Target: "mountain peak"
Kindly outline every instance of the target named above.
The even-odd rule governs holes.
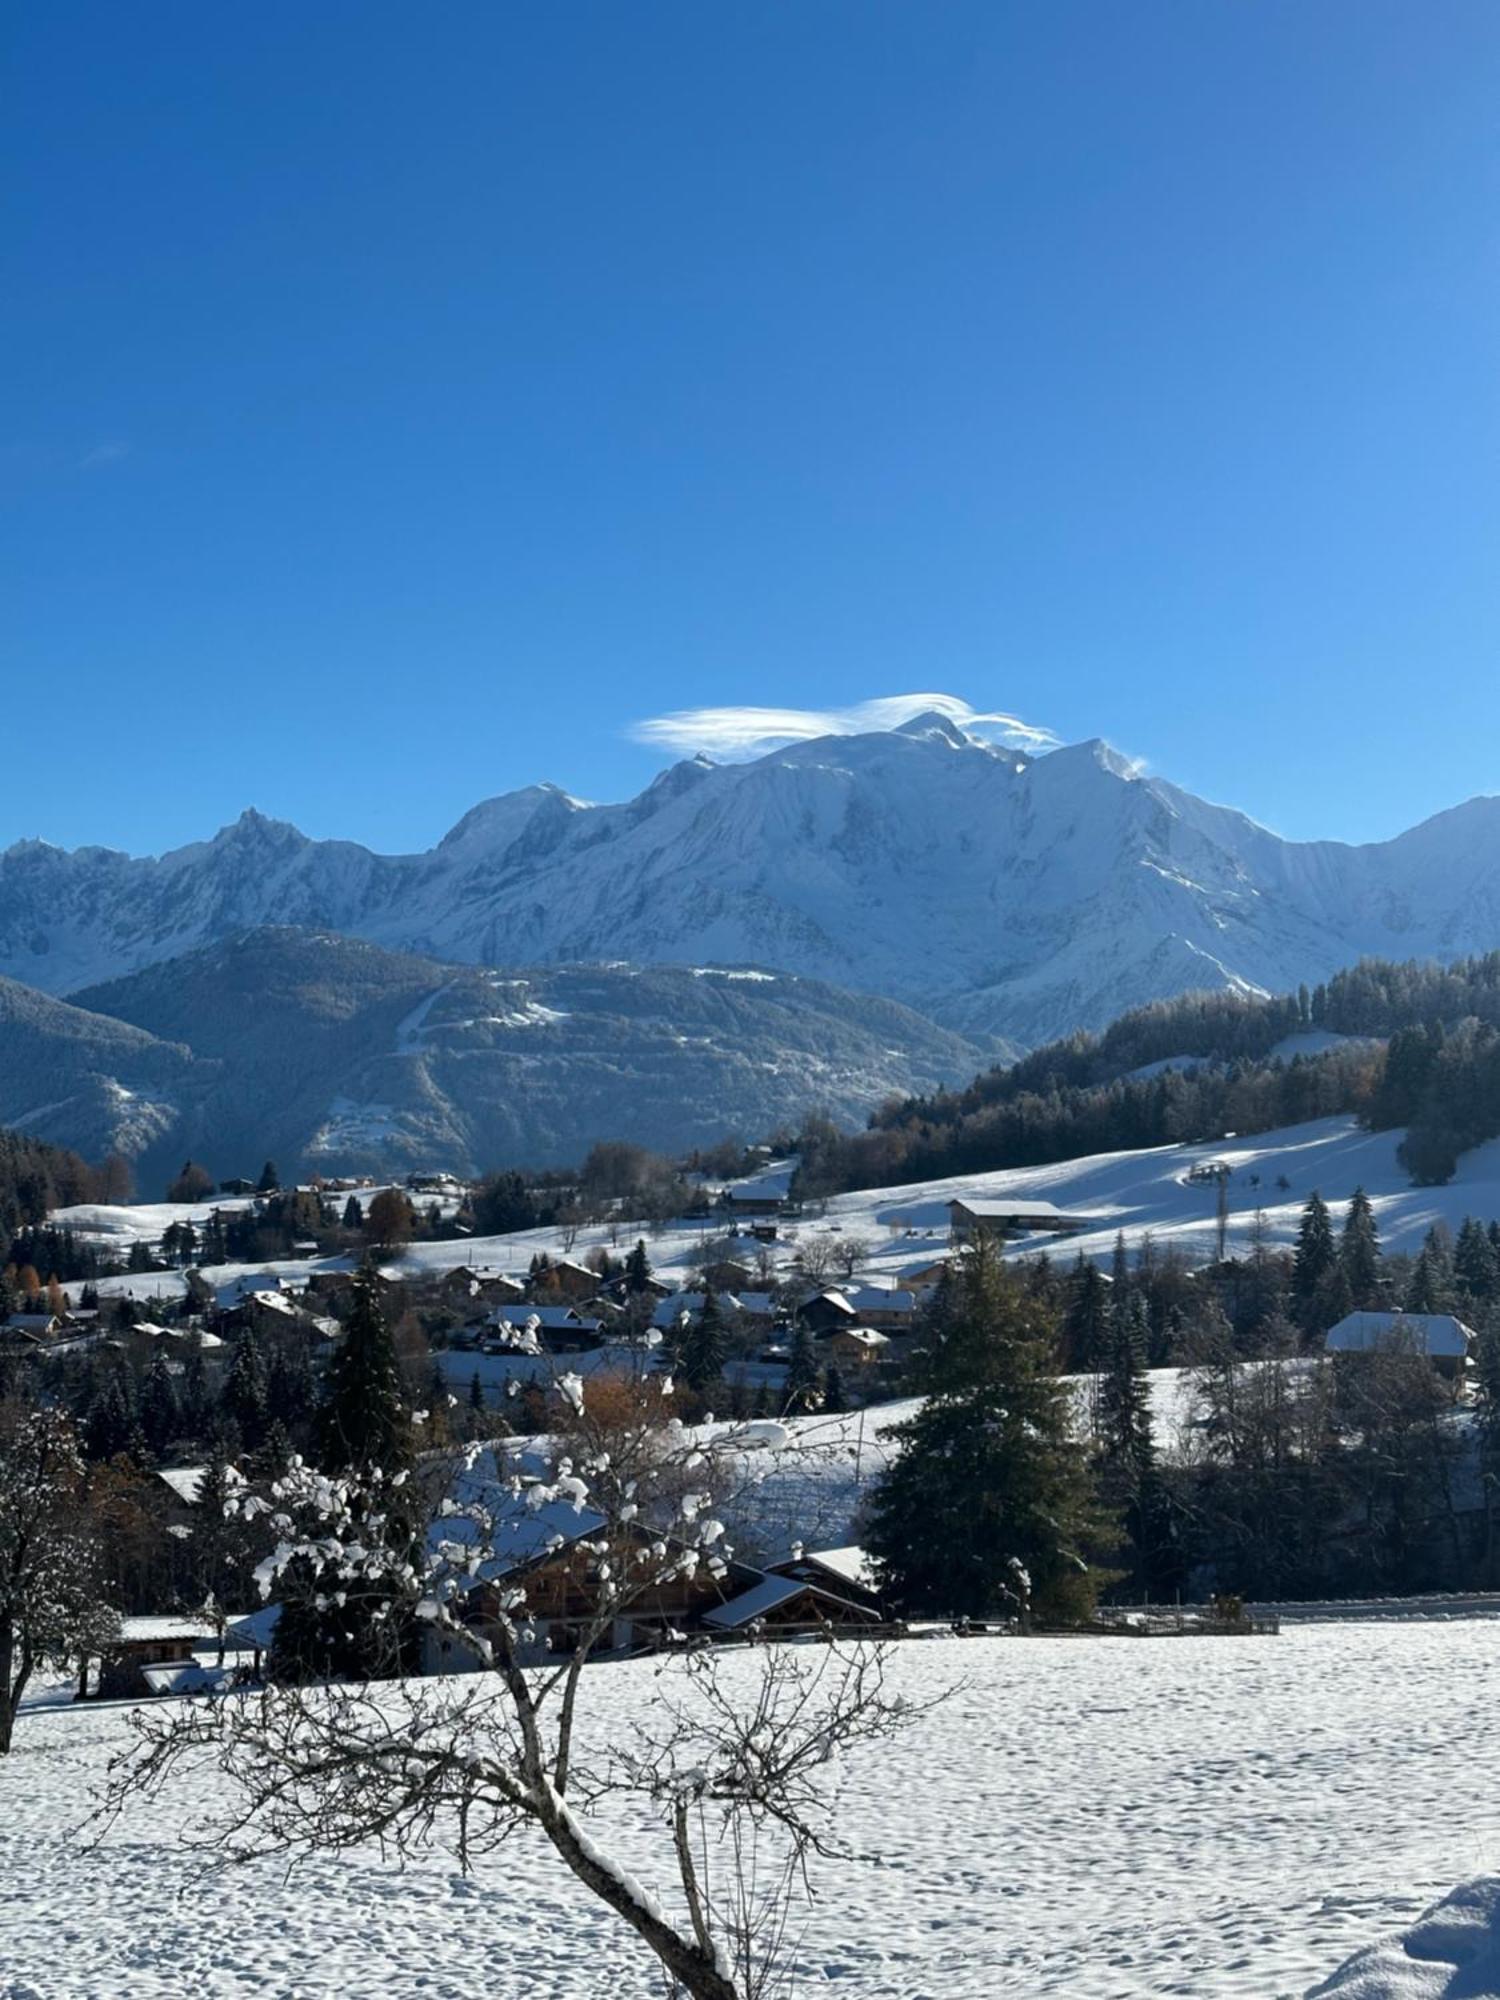
[[[937,710],[927,710],[916,714],[894,728],[891,734],[918,739],[943,741],[957,748],[970,747],[979,743],[979,739],[967,734],[948,716]]]

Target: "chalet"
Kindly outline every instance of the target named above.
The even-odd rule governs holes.
[[[489,1317],[485,1347],[503,1350],[524,1347],[526,1330],[533,1325],[540,1344],[546,1351],[554,1353],[593,1351],[604,1344],[604,1328],[597,1318],[584,1315],[571,1306],[521,1303],[498,1306]]]
[[[908,1289],[872,1286],[846,1288],[844,1293],[861,1324],[884,1331],[898,1333],[909,1331],[915,1322],[917,1301],[914,1293]]]
[[[858,1325],[849,1327],[841,1327],[821,1337],[819,1341],[820,1350],[839,1362],[863,1368],[873,1366],[886,1357],[891,1347],[890,1336],[871,1327]]]
[[[919,1296],[934,1289],[947,1276],[951,1261],[945,1256],[904,1267],[898,1274],[902,1286]]]
[[[669,1294],[658,1301],[652,1312],[651,1325],[659,1331],[670,1332],[679,1326],[684,1316],[692,1319],[702,1312],[706,1295],[700,1291],[680,1291]]]
[[[952,1241],[958,1244],[971,1242],[983,1234],[1001,1237],[1035,1233],[1071,1234],[1099,1225],[1100,1218],[1081,1213],[1065,1211],[1048,1201],[1014,1197],[994,1200],[953,1200],[948,1203]]]
[[[858,1316],[848,1297],[840,1290],[828,1289],[807,1297],[795,1309],[796,1321],[815,1335],[830,1333],[835,1329],[856,1324]]]
[[[522,1301],[527,1287],[518,1279],[501,1272],[481,1272],[467,1266],[459,1266],[443,1274],[437,1285],[438,1294],[444,1304],[455,1310],[464,1311]]]
[[[1340,1357],[1379,1354],[1405,1354],[1429,1360],[1438,1373],[1458,1379],[1464,1373],[1475,1336],[1470,1328],[1452,1315],[1370,1310],[1351,1312],[1333,1326],[1325,1337],[1325,1352]]]
[[[794,1544],[789,1557],[770,1566],[773,1574],[826,1588],[843,1597],[877,1611],[882,1609],[880,1593],[872,1562],[863,1548],[853,1545],[818,1551],[806,1551],[801,1544]]]
[[[726,1302],[737,1316],[754,1326],[771,1326],[780,1318],[780,1309],[773,1294],[766,1291],[750,1290],[736,1292],[731,1301]]]
[[[222,1336],[233,1336],[252,1331],[260,1338],[276,1332],[286,1333],[304,1324],[306,1317],[293,1300],[280,1290],[263,1289],[247,1292],[219,1314],[215,1330]]]
[[[530,1289],[537,1298],[548,1300],[563,1299],[574,1303],[591,1299],[599,1288],[600,1280],[598,1272],[572,1259],[564,1257],[554,1260],[531,1276]]]
[[[218,1640],[218,1626],[202,1618],[189,1614],[123,1618],[118,1636],[100,1656],[96,1693],[102,1697],[131,1697],[151,1692],[144,1669],[170,1663],[193,1665],[195,1649]],[[85,1662],[80,1682],[79,1697],[87,1697],[88,1666]]]
[[[704,1276],[710,1288],[717,1293],[739,1292],[752,1286],[756,1277],[750,1267],[735,1259],[724,1258],[715,1261],[704,1268]]]
[[[822,1581],[770,1573],[750,1587],[702,1615],[702,1624],[719,1635],[759,1633],[781,1637],[867,1629],[881,1623],[880,1610],[827,1587]]]
[[[0,1325],[0,1339],[13,1348],[31,1347],[54,1340],[63,1330],[64,1320],[57,1314],[17,1312],[10,1315]]]
[[[525,1599],[524,1622],[536,1656],[570,1652],[601,1610],[598,1544],[605,1533],[624,1550],[659,1542],[656,1531],[634,1524],[609,1528],[604,1516],[562,1498],[530,1507],[524,1495],[502,1509],[494,1524],[495,1554],[484,1562],[481,1575],[468,1591],[465,1625],[484,1637],[498,1615],[497,1591],[522,1589]],[[685,1575],[680,1565],[671,1576],[638,1591],[613,1623],[603,1650],[616,1652],[663,1643],[668,1633],[693,1626],[730,1595],[755,1583],[759,1573],[724,1558],[711,1558]],[[478,1655],[465,1648],[462,1636],[433,1630],[424,1639],[422,1662],[425,1672],[448,1672],[478,1665]]]

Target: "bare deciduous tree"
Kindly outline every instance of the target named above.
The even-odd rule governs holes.
[[[297,1467],[272,1492],[273,1519],[285,1539],[263,1570],[268,1580],[306,1574],[312,1559],[340,1579],[330,1615],[365,1592],[402,1605],[480,1668],[470,1676],[272,1689],[178,1708],[143,1712],[136,1746],[113,1766],[106,1815],[152,1794],[186,1759],[208,1755],[231,1781],[227,1818],[214,1832],[235,1854],[334,1852],[372,1839],[403,1856],[436,1842],[450,1846],[463,1866],[528,1827],[633,1930],[694,2000],[765,2000],[783,1976],[791,1921],[814,1857],[836,1851],[829,1837],[828,1782],[835,1752],[889,1735],[910,1707],[886,1694],[879,1648],[759,1649],[759,1675],[745,1701],[745,1677],[713,1649],[693,1650],[673,1627],[674,1610],[726,1576],[723,1530],[711,1507],[716,1472],[714,1447],[669,1417],[660,1379],[614,1386],[594,1406],[577,1375],[558,1374],[555,1390],[569,1414],[546,1477],[526,1483],[477,1447],[451,1461],[433,1489],[433,1523],[417,1562],[384,1554],[387,1539],[361,1522],[357,1483]],[[586,1696],[609,1691],[585,1675],[591,1655],[609,1647],[622,1617],[654,1626],[663,1647],[649,1730],[634,1745],[602,1747],[579,1724]],[[610,1855],[601,1840],[602,1810],[612,1798],[644,1803],[658,1817],[675,1864],[674,1907],[666,1907]],[[567,1599],[567,1651],[549,1651],[540,1625],[555,1606],[558,1581]],[[554,1596],[540,1596],[537,1560],[551,1567]]]

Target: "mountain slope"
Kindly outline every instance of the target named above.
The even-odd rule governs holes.
[[[24,1130],[73,1149],[96,1161],[115,1150],[132,1157],[150,1149],[175,1127],[183,1112],[212,1084],[214,1065],[198,1063],[190,1049],[134,1027],[67,1004],[7,979],[0,979],[0,1127]]]
[[[263,928],[79,995],[91,1012],[155,1037],[190,1040],[202,1066],[202,1087],[143,1167],[143,1178],[193,1151],[219,1172],[244,1171],[269,1154],[283,1166],[335,1172],[442,1166],[464,1171],[507,1163],[557,1164],[579,1160],[596,1138],[620,1135],[668,1151],[766,1132],[818,1105],[855,1124],[886,1094],[961,1080],[994,1053],[890,1002],[767,973],[618,965],[514,972],[455,966],[318,931]]]
[[[1500,799],[1473,800],[1385,844],[1294,843],[1137,769],[1098,742],[1033,757],[972,742],[941,717],[923,716],[895,731],[801,743],[743,765],[677,764],[628,804],[589,807],[552,786],[535,786],[478,805],[428,854],[387,858],[346,842],[315,842],[251,812],[211,840],[152,860],[24,843],[0,856],[0,970],[56,993],[129,972],[269,921],[328,928],[449,962],[508,966],[596,962],[758,965],[897,999],[963,1031],[1033,1044],[1192,988],[1285,991],[1362,956],[1452,955],[1500,945]]]

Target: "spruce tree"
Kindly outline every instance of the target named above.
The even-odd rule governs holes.
[[[142,1386],[140,1401],[140,1421],[151,1450],[159,1456],[165,1452],[177,1434],[180,1422],[180,1410],[177,1392],[164,1352],[160,1350],[154,1355]]]
[[[627,1256],[625,1264],[625,1279],[627,1291],[634,1295],[644,1292],[651,1276],[651,1268],[644,1240],[640,1238]]]
[[[1057,1327],[1052,1315],[1005,1266],[995,1247],[984,1239],[955,1262],[945,1296],[932,1312],[924,1377],[927,1399],[916,1415],[891,1433],[900,1450],[875,1490],[866,1540],[891,1601],[906,1615],[983,1616],[1017,1613],[1059,1623],[1074,1623],[1090,1610],[1104,1576],[1091,1567],[1093,1556],[1111,1540],[1107,1519],[1097,1504],[1086,1455],[1072,1435],[1070,1398],[1055,1374]]]
[[[337,1471],[374,1467],[391,1474],[411,1464],[413,1448],[409,1415],[404,1399],[394,1339],[368,1275],[361,1272],[354,1281],[352,1309],[341,1341],[328,1370],[325,1399],[319,1415],[319,1462],[326,1470]]]
[[[1461,1226],[1455,1246],[1453,1262],[1455,1282],[1471,1309],[1486,1304],[1500,1292],[1500,1263],[1489,1235],[1483,1224],[1466,1217]]]
[[[1381,1300],[1380,1257],[1378,1234],[1371,1204],[1363,1186],[1354,1190],[1346,1216],[1340,1241],[1339,1260],[1348,1289],[1351,1311],[1377,1308]]]
[[[786,1376],[784,1408],[787,1414],[802,1414],[813,1408],[817,1400],[819,1368],[812,1340],[805,1326],[799,1325],[794,1332]]]
[[[848,1406],[840,1371],[835,1363],[830,1363],[825,1370],[823,1380],[822,1407],[825,1412],[835,1414],[844,1412]]]
[[[725,1322],[716,1296],[711,1290],[705,1293],[702,1309],[683,1327],[677,1342],[676,1367],[691,1388],[702,1394],[720,1380],[728,1349]]]
[[[354,1232],[363,1232],[363,1211],[357,1196],[352,1193],[347,1198],[342,1217],[342,1226],[347,1230]]]
[[[1128,1540],[1132,1587],[1143,1597],[1163,1602],[1179,1584],[1180,1570],[1173,1542],[1171,1512],[1157,1457],[1149,1375],[1146,1366],[1149,1326],[1144,1298],[1138,1294],[1128,1300],[1124,1311],[1114,1316],[1108,1362],[1100,1384],[1099,1428],[1101,1449],[1100,1488],[1103,1499],[1120,1514]]]
[[[225,1411],[232,1420],[244,1445],[253,1451],[262,1441],[269,1418],[267,1394],[267,1372],[259,1343],[253,1329],[248,1329],[236,1339],[234,1354],[223,1387],[222,1398]]]
[[[1304,1207],[1294,1254],[1291,1287],[1294,1316],[1305,1334],[1323,1333],[1327,1328],[1319,1324],[1322,1314],[1324,1289],[1339,1259],[1328,1210],[1319,1193],[1314,1190]]]
[[[1110,1289],[1102,1273],[1094,1262],[1080,1254],[1068,1283],[1063,1325],[1063,1361],[1068,1372],[1093,1373],[1102,1367],[1108,1344],[1110,1316]]]

